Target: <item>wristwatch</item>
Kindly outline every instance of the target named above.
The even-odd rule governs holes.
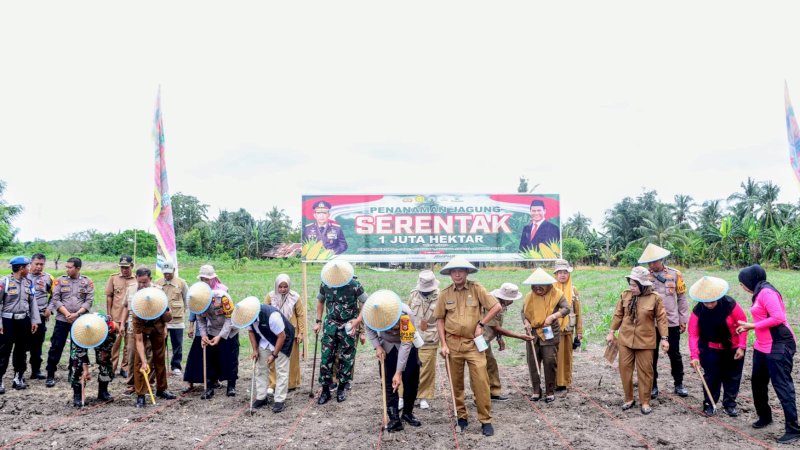
[[[483,328],[486,326],[480,321],[479,320],[477,325],[481,327],[482,328]]]
[[[323,323],[322,322],[322,320],[320,319],[316,319],[316,323],[319,324]]]
[[[660,340],[664,341],[668,341],[668,337],[666,336],[664,336],[660,338],[662,339]]]

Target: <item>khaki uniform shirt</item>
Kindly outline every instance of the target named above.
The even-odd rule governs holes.
[[[80,275],[76,280],[65,275],[55,280],[53,288],[53,295],[52,299],[53,309],[57,312],[62,305],[71,313],[75,313],[82,308],[87,312],[91,310],[94,298],[94,285],[92,280],[86,276]],[[66,317],[59,311],[56,316],[57,321],[67,322]]]
[[[35,295],[40,313],[43,313],[50,303],[52,295],[55,278],[51,274],[44,272],[37,274],[28,273],[27,278],[33,282],[35,290]]]
[[[497,334],[494,327],[503,327],[503,318],[504,314],[507,310],[507,307],[502,307],[501,311],[496,314],[494,318],[485,324],[484,331],[483,335],[487,343],[490,342],[496,338],[500,339],[502,337]],[[484,310],[482,315],[484,315],[489,311]]]
[[[0,310],[6,314],[27,314],[30,318],[32,325],[41,323],[38,306],[35,299],[35,290],[33,284],[27,277],[16,279],[13,275],[9,275],[0,279]],[[0,330],[2,330],[2,323],[0,323]]]
[[[106,299],[110,296],[112,297],[111,310],[107,313],[111,315],[113,322],[121,322],[125,306],[125,302],[128,290],[132,286],[136,286],[137,284],[136,278],[132,275],[127,278],[123,277],[119,272],[111,275],[107,282],[105,289]]]
[[[411,291],[408,303],[414,315],[417,319],[419,323],[427,322],[427,330],[423,331],[418,326],[418,330],[425,343],[422,347],[437,347],[439,342],[439,338],[437,326],[437,321],[434,317],[434,313],[439,296],[439,290],[437,289],[426,297],[416,290]]]
[[[441,291],[433,315],[435,319],[443,319],[447,346],[452,351],[466,352],[477,351],[473,340],[476,327],[482,318],[481,312],[492,308],[497,304],[497,300],[487,292],[481,284],[468,280],[463,287],[457,288],[453,284]]]
[[[182,279],[173,275],[172,281],[168,281],[164,278],[157,280],[154,285],[160,286],[167,296],[168,300],[168,306],[172,315],[172,320],[167,324],[167,328],[174,329],[181,329],[185,328],[184,320],[187,315],[188,307],[188,284]]]
[[[653,289],[662,299],[664,307],[666,311],[668,322],[670,327],[688,324],[689,316],[688,302],[686,298],[686,288],[683,276],[679,270],[664,266],[664,270],[660,272],[650,273],[649,280],[653,282]],[[664,282],[659,281],[656,275],[658,275],[664,279]]]
[[[616,307],[612,320],[611,331],[619,330],[618,343],[632,349],[657,349],[656,328],[663,337],[668,335],[666,312],[660,296],[655,292],[639,297],[636,307],[636,321],[631,320],[629,313],[629,307],[632,297],[631,290],[625,290],[621,295]]]

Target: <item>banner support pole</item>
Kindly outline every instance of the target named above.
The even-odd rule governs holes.
[[[306,329],[308,325],[308,302],[307,273],[307,262],[301,262],[302,274],[302,282],[303,286],[302,295],[306,318]],[[303,355],[306,355],[308,351],[308,345],[307,332],[305,337],[303,335]]]

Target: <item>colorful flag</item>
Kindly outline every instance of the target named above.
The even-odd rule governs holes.
[[[786,120],[791,165],[795,174],[800,182],[800,132],[791,102],[788,89],[788,84],[785,83],[785,98]]]
[[[163,120],[160,105],[160,87],[159,89],[155,113],[154,124],[155,154],[155,182],[153,212],[153,217],[157,242],[157,278],[162,276],[161,269],[165,261],[171,261],[175,266],[175,276],[178,272],[178,267],[172,207],[169,193],[165,155]]]

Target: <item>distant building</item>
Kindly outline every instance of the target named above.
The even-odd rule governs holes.
[[[262,254],[262,257],[270,259],[282,258],[284,259],[294,257],[298,257],[300,254],[303,246],[299,243],[284,243],[278,245],[274,247],[270,250]]]

